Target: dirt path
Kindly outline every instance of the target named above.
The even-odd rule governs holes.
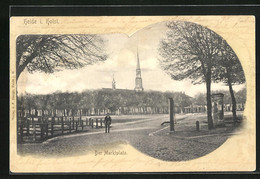
[[[122,143],[128,143],[140,151],[150,156],[163,160],[177,161],[184,160],[190,160],[202,156],[211,152],[223,144],[230,135],[234,135],[235,128],[229,126],[208,131],[205,114],[191,114],[187,115],[177,115],[177,122],[174,133],[169,134],[169,124],[161,125],[161,123],[168,120],[168,115],[140,116],[135,117],[139,120],[135,120],[128,122],[127,121],[113,124],[111,129],[111,133],[107,134],[104,133],[104,128],[100,129],[91,129],[87,132],[56,137],[39,144],[19,144],[18,149],[19,153],[25,155],[42,155],[48,157],[58,156],[61,157],[75,155],[80,155],[87,152],[90,152],[99,147],[111,144],[112,145],[116,145]],[[200,121],[201,126],[201,131],[197,133],[195,124],[196,120]]]

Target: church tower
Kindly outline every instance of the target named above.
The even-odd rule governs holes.
[[[135,86],[134,90],[137,91],[142,91],[144,90],[142,84],[141,72],[139,59],[138,48],[137,51],[137,60],[136,75],[135,82]]]
[[[114,74],[113,74],[112,87],[113,90],[117,89],[116,88],[116,82],[114,78]]]

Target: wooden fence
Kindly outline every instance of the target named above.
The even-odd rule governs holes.
[[[18,143],[27,142],[40,142],[53,137],[60,135],[85,131],[89,130],[91,128],[102,128],[103,126],[103,122],[102,118],[92,118],[80,116],[80,117],[67,116],[65,117],[40,117],[36,116],[38,117],[18,117],[17,133],[18,139],[17,137]]]

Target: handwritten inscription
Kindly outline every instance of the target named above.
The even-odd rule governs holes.
[[[53,18],[40,19],[30,18],[26,18],[23,20],[23,24],[26,25],[30,25],[43,24],[52,25],[59,24],[59,19]]]
[[[127,155],[126,151],[120,150],[107,150],[101,151],[95,150],[95,156],[100,156],[101,155],[105,156],[108,155],[113,156],[111,155],[115,156],[122,155]]]

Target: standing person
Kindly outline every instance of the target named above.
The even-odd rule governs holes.
[[[110,131],[110,127],[112,119],[111,118],[108,112],[107,114],[104,121],[105,121],[105,133],[109,133]]]

